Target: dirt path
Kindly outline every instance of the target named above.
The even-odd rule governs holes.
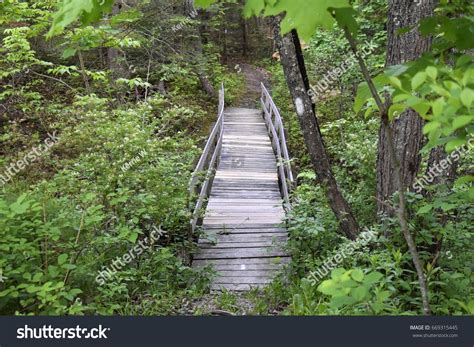
[[[270,73],[263,68],[244,63],[234,63],[234,67],[236,71],[244,75],[246,81],[245,86],[246,87],[245,91],[239,99],[235,101],[233,106],[237,107],[250,108],[260,108],[260,100],[261,92],[260,83],[263,82],[268,88],[269,86]]]

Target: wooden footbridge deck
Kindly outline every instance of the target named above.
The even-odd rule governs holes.
[[[289,194],[293,180],[282,121],[279,112],[264,85],[262,84],[261,110],[244,108],[224,108],[224,87],[220,91],[218,118],[198,163],[190,183],[190,192],[194,197],[192,206],[193,216],[190,229],[192,238],[199,234],[198,249],[193,258],[193,267],[199,267],[211,265],[217,273],[211,288],[218,291],[223,289],[240,291],[267,285],[289,259],[284,247],[287,240],[287,232],[283,222],[286,210],[290,209]]]

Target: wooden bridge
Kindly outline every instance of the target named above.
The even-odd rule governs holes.
[[[198,249],[193,258],[193,267],[199,267],[210,265],[216,270],[217,274],[212,284],[213,291],[223,289],[240,291],[263,286],[269,283],[289,258],[284,249],[287,239],[287,231],[284,225],[285,212],[290,209],[289,192],[293,183],[293,179],[281,116],[268,91],[262,83],[261,105],[263,110],[243,108],[224,108],[224,87],[222,86],[219,95],[218,117],[194,172],[190,184],[190,193],[194,197],[192,206],[191,235],[193,239],[199,234]]]

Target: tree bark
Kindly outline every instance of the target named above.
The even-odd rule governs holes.
[[[91,89],[88,77],[86,72],[85,65],[83,57],[81,50],[78,50],[77,53],[81,70],[81,73],[85,87],[87,94],[89,94],[91,93]]]
[[[107,48],[107,58],[108,68],[112,73],[113,79],[124,78],[128,75],[121,65],[120,60],[123,56],[120,51],[120,50],[114,47]],[[113,5],[111,12],[112,16],[119,14],[121,9],[121,4],[117,2]]]
[[[401,64],[419,58],[422,54],[430,49],[431,43],[431,38],[422,36],[415,28],[401,36],[397,32],[400,28],[413,27],[423,18],[433,14],[434,6],[434,0],[409,1],[403,0],[389,0],[388,22],[387,26],[388,36],[386,66]],[[404,186],[411,189],[420,166],[421,158],[419,153],[424,142],[422,128],[424,123],[422,118],[414,110],[408,110],[395,120],[392,125],[393,129],[395,150],[401,165],[401,178]],[[397,189],[396,183],[394,179],[394,169],[387,141],[385,126],[382,121],[379,133],[379,141],[377,163],[377,210],[379,214],[391,215],[391,210],[387,202]]]
[[[248,53],[249,44],[248,39],[248,25],[247,21],[244,16],[240,16],[240,24],[242,32],[242,53],[243,57],[247,57]],[[245,5],[244,0],[242,0],[241,3],[240,3],[242,7]]]
[[[347,202],[341,192],[334,177],[326,151],[315,112],[315,107],[308,92],[310,87],[298,36],[295,31],[282,37],[280,33],[279,20],[275,18],[274,27],[274,37],[281,56],[281,61],[284,71],[286,80],[294,102],[305,141],[314,169],[317,174],[318,180],[324,189],[331,208],[339,222],[341,231],[351,240],[355,240],[359,232],[359,226]]]
[[[192,55],[194,56],[193,63],[194,67],[194,71],[198,78],[203,89],[208,95],[212,97],[216,96],[216,93],[213,87],[206,74],[204,66],[205,66],[205,58],[203,54],[202,43],[202,37],[199,31],[199,28],[195,28],[195,37],[192,38]],[[184,4],[184,11],[185,15],[194,17],[196,12],[194,5],[194,0],[186,0]]]

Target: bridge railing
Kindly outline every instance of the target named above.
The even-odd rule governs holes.
[[[282,120],[280,113],[268,91],[263,83],[261,83],[262,94],[261,97],[261,102],[263,110],[263,114],[269,135],[271,139],[273,149],[278,161],[278,174],[282,198],[284,199],[285,206],[288,210],[291,209],[289,194],[294,184],[294,180],[288,151],[286,143],[286,138]]]
[[[203,151],[190,180],[189,187],[189,194],[191,198],[190,208],[192,216],[190,223],[190,239],[194,236],[195,229],[201,217],[201,210],[206,199],[209,196],[215,174],[219,161],[222,145],[224,118],[224,86],[222,83],[219,93],[218,117],[205,146]]]

